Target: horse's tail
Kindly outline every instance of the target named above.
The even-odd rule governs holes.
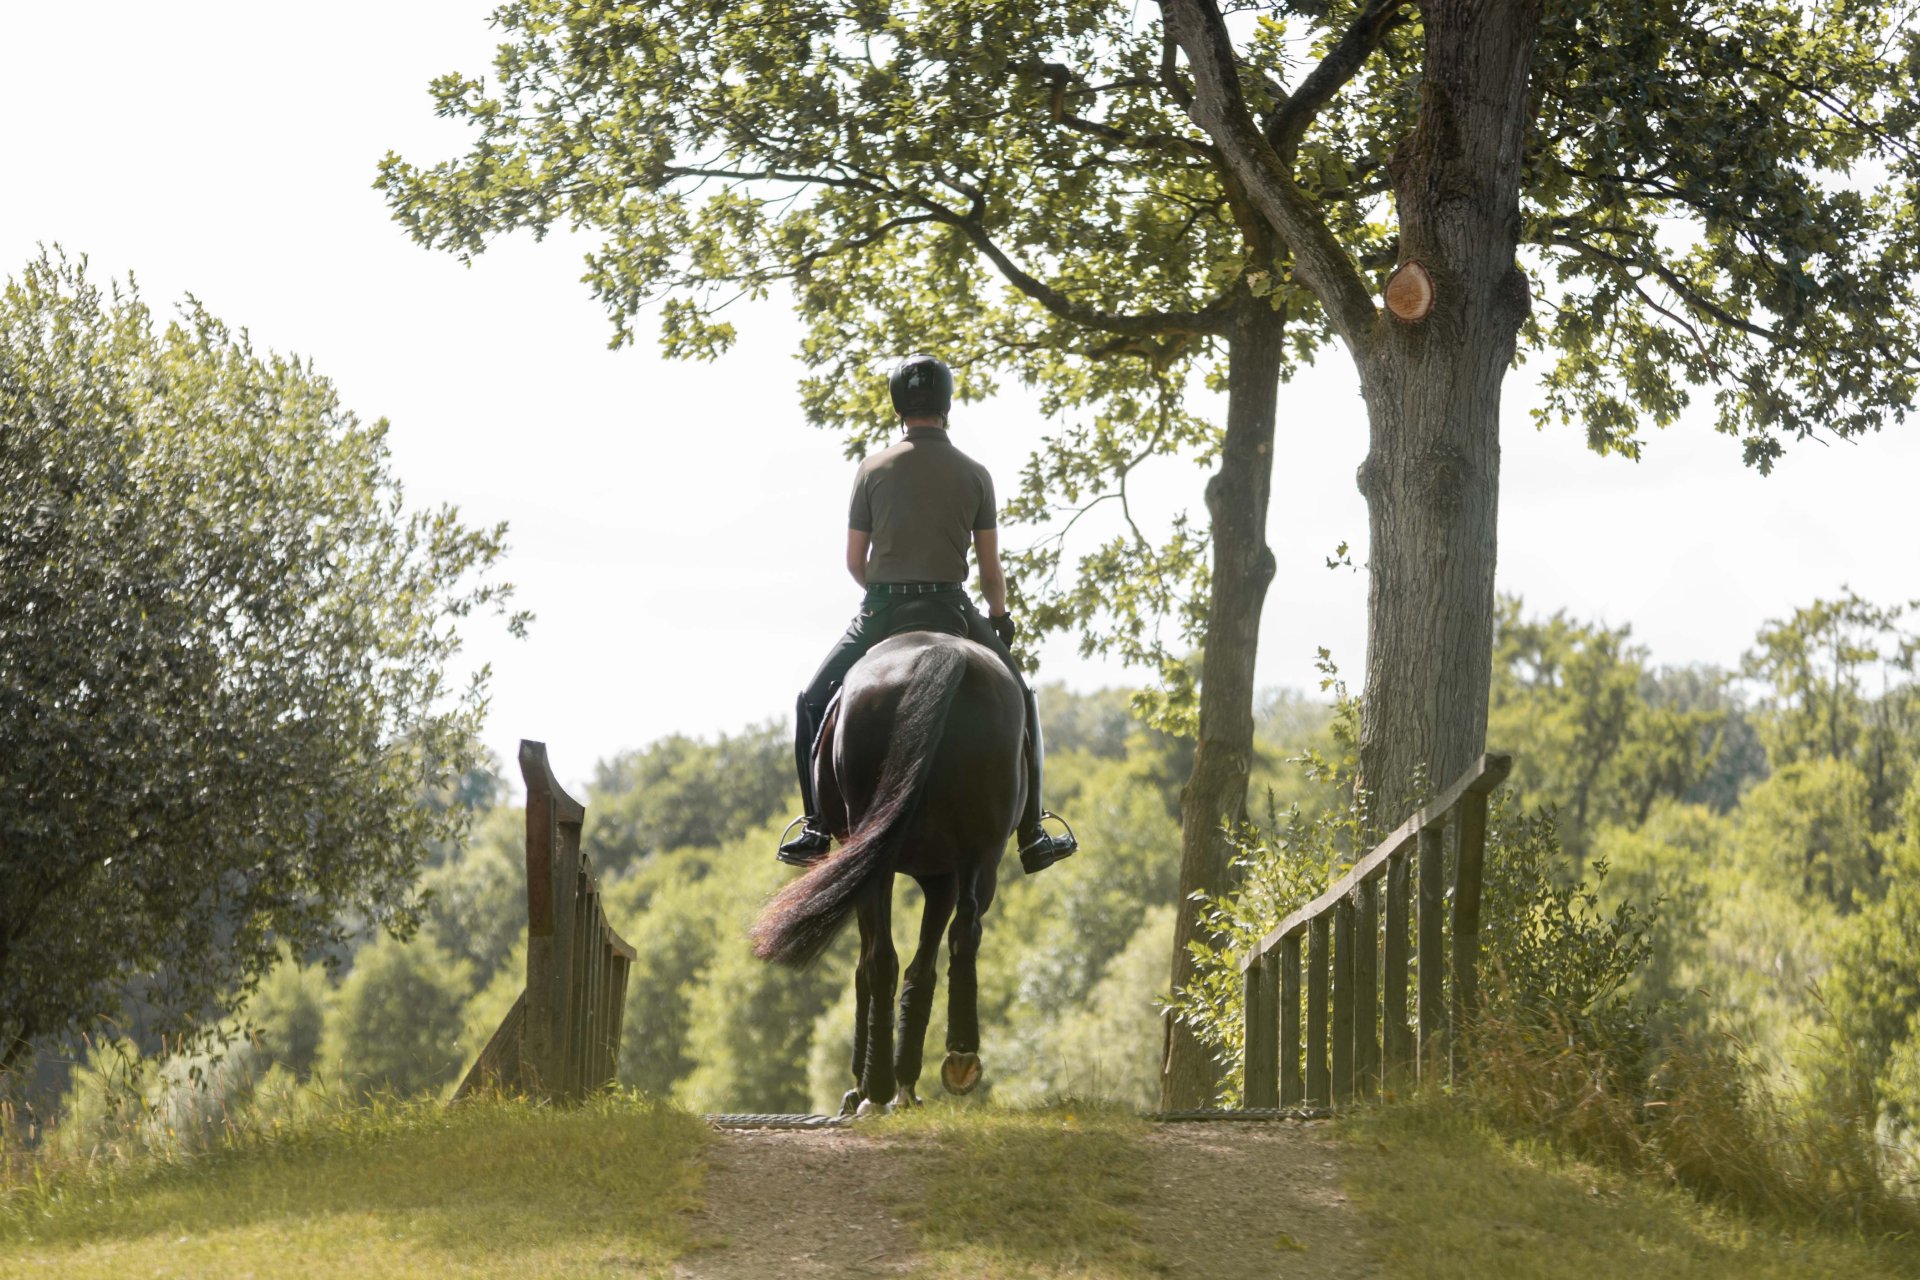
[[[966,655],[956,646],[928,648],[916,659],[908,685],[899,702],[873,801],[856,829],[839,852],[787,885],[771,899],[751,931],[756,957],[796,967],[807,966],[825,951],[853,911],[859,892],[878,875],[891,875],[899,845],[922,807],[932,766],[952,704],[966,669]]]

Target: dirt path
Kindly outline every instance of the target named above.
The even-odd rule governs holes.
[[[1203,1123],[1154,1126],[1142,1140],[1149,1166],[1147,1200],[1134,1207],[1149,1245],[1170,1276],[1246,1280],[1316,1276],[1369,1277],[1381,1274],[1364,1249],[1364,1224],[1341,1188],[1338,1149],[1324,1123]],[[682,1280],[889,1276],[911,1275],[917,1264],[915,1236],[887,1205],[900,1202],[902,1182],[912,1176],[908,1141],[854,1131],[724,1131],[711,1149],[699,1234],[714,1245],[686,1256],[676,1270]]]
[[[1382,1274],[1364,1249],[1365,1225],[1341,1185],[1339,1153],[1327,1122],[1173,1123],[1153,1127],[1145,1141],[1152,1158],[1150,1200],[1137,1209],[1155,1253],[1167,1262],[1170,1276],[1197,1278],[1338,1277],[1355,1280]]]
[[[697,1234],[713,1246],[687,1255],[675,1270],[685,1280],[753,1280],[908,1275],[915,1269],[916,1240],[888,1206],[899,1197],[899,1180],[910,1175],[899,1142],[848,1129],[816,1131],[768,1130],[722,1130],[710,1150],[703,1196],[706,1208],[695,1220]]]

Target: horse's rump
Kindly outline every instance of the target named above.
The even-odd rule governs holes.
[[[784,888],[769,904],[754,928],[755,954],[789,964],[805,964],[821,954],[850,914],[858,890],[876,874],[941,874],[1001,853],[1024,798],[1022,756],[1024,709],[1019,686],[992,651],[963,638],[937,633],[908,633],[882,642],[850,670],[816,750],[814,779],[821,812],[842,842],[836,853]]]

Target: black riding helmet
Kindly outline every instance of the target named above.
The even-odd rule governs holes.
[[[930,414],[946,415],[950,409],[954,385],[951,371],[942,361],[930,355],[916,354],[903,359],[892,373],[889,380],[890,394],[896,413],[903,417]]]

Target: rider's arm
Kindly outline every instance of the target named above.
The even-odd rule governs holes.
[[[871,538],[870,532],[849,528],[846,552],[846,567],[856,582],[863,587],[867,586],[866,577],[866,566]]]
[[[998,553],[997,528],[975,529],[973,533],[978,563],[982,593],[987,601],[989,617],[1007,614],[1005,579]]]

